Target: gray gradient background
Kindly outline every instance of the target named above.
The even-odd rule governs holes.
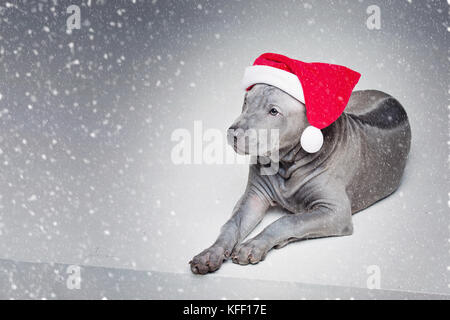
[[[263,52],[272,51],[308,61],[324,61],[346,65],[363,74],[356,89],[379,89],[396,97],[404,106],[410,117],[413,139],[411,153],[402,185],[395,194],[353,217],[355,233],[350,237],[322,239],[296,243],[270,253],[262,264],[242,267],[228,262],[219,271],[202,279],[232,277],[358,287],[366,287],[368,265],[377,265],[381,268],[381,289],[449,294],[449,252],[448,163],[448,5],[446,1],[145,1],[90,1],[37,1],[10,1],[15,7],[7,8],[4,0],[0,4],[0,247],[0,258],[32,262],[52,262],[144,270],[191,275],[187,263],[191,257],[211,244],[244,189],[248,170],[245,165],[172,165],[170,157],[172,131],[177,128],[193,129],[193,120],[202,120],[204,127],[224,130],[240,112],[243,95],[239,85],[244,68]],[[69,4],[81,4],[82,28],[69,35],[65,33],[66,9]],[[382,30],[368,30],[366,8],[374,3],[381,8]],[[279,217],[273,211],[267,221]]]

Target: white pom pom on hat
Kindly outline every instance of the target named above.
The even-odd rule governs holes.
[[[302,147],[306,152],[310,153],[314,153],[318,152],[321,148],[323,144],[323,135],[320,129],[317,128],[312,126],[308,126],[303,132],[301,136],[300,142]]]
[[[304,131],[300,139],[301,146],[306,152],[314,153],[320,150],[324,140],[321,130],[334,122],[341,115],[345,108],[352,92],[361,75],[357,72],[343,66],[325,63],[307,63],[274,53],[264,53],[256,59],[252,66],[246,68],[242,84],[245,90],[249,90],[254,85],[258,83],[268,84],[279,88],[301,102],[305,104],[307,118],[310,125]]]

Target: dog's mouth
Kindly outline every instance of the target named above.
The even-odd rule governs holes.
[[[244,155],[248,154],[247,150],[246,152],[246,148],[243,144],[242,146],[242,142],[239,142],[239,138],[235,136],[234,137],[230,136],[228,136],[228,142],[229,144],[237,154]]]
[[[233,143],[230,143],[233,149],[237,154],[242,155],[253,155],[269,157],[273,152],[274,154],[274,150],[270,150],[262,149],[257,145],[252,148],[247,144],[239,143],[239,139],[235,137],[232,142]],[[249,151],[251,150],[255,150],[253,152]]]
[[[233,136],[227,136],[229,144],[237,154],[242,155],[267,156],[267,157],[271,156],[275,151],[276,153],[278,149],[270,148],[270,145],[267,145],[267,141],[261,145],[256,141],[253,140],[249,141],[245,138]]]
[[[234,151],[239,154],[244,155],[248,154],[247,153],[245,150],[241,150],[239,147],[238,138],[236,137],[234,137],[232,146],[233,146]]]

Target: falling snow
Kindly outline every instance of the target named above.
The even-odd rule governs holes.
[[[448,190],[448,76],[447,71],[448,4],[444,2],[402,1],[381,5],[382,30],[367,30],[365,21],[368,1],[335,1],[331,4],[310,1],[262,2],[238,1],[150,1],[137,0],[114,3],[102,0],[81,1],[81,30],[66,31],[67,8],[58,1],[30,1],[26,4],[7,2],[0,4],[0,113],[0,259],[50,263],[69,262],[83,265],[148,270],[176,274],[189,273],[187,262],[199,251],[211,244],[245,187],[247,166],[209,165],[175,166],[171,160],[171,133],[178,128],[193,130],[194,120],[203,120],[204,129],[213,128],[225,131],[241,110],[243,93],[239,82],[244,69],[262,52],[275,51],[310,61],[326,61],[348,65],[363,74],[357,89],[385,90],[400,100],[408,112],[413,130],[413,148],[401,190],[355,218],[355,235],[344,239],[317,241],[290,246],[270,254],[265,262],[253,267],[227,266],[222,275],[242,278],[338,285],[348,287],[366,286],[366,265],[379,264],[384,272],[383,289],[448,293],[450,194]],[[157,297],[196,294],[189,288],[152,281],[152,289]],[[10,273],[7,286],[13,291],[21,291],[21,285]],[[239,297],[238,288],[230,288],[229,298]],[[248,296],[265,298],[264,294],[247,290]],[[51,269],[46,277],[66,276],[64,268],[58,276]],[[25,293],[30,298],[42,297],[39,292]],[[50,289],[44,298],[59,298]]]

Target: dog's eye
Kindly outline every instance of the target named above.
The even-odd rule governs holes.
[[[279,112],[278,111],[276,108],[271,108],[269,112],[272,116],[276,116]]]

